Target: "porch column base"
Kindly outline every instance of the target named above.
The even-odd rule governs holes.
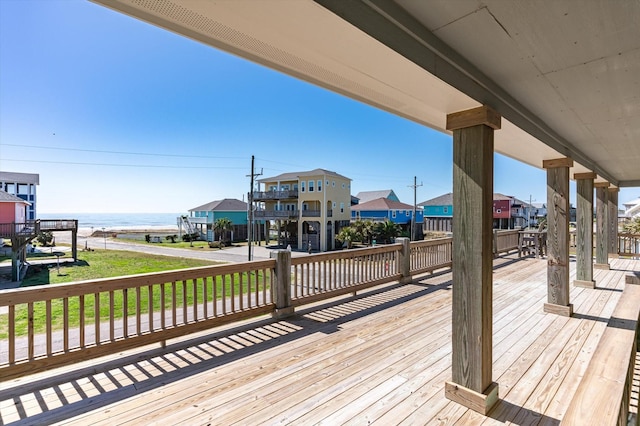
[[[595,268],[593,269],[610,270],[610,266],[608,263],[604,264],[600,263],[594,263],[593,267]]]
[[[577,279],[573,281],[574,288],[575,287],[586,288],[593,289],[597,286],[594,280],[589,281],[583,280],[577,280]]]
[[[448,399],[460,404],[481,414],[486,416],[499,399],[498,394],[498,383],[492,382],[482,394],[455,383],[446,381],[445,384],[445,397]]]
[[[640,284],[640,272],[631,272],[633,273],[628,273],[625,277],[625,284]]]
[[[573,313],[573,303],[566,306],[549,303],[545,303],[543,307],[544,312],[558,315],[562,316],[571,317]]]
[[[276,308],[272,314],[272,318],[276,319],[280,319],[288,317],[294,315],[294,307],[286,307],[284,308]]]
[[[402,284],[409,284],[413,282],[413,280],[412,276],[407,276],[409,277],[404,277],[400,278],[399,283]]]

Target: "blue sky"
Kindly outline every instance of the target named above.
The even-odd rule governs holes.
[[[142,212],[182,212],[213,200],[244,197],[248,191],[251,155],[256,157],[256,170],[265,177],[287,172],[324,168],[352,178],[352,193],[392,188],[403,202],[413,204],[413,176],[423,185],[418,188],[418,203],[452,190],[452,138],[395,116],[83,0],[0,0],[0,170],[40,174],[37,210],[41,213]],[[547,197],[545,172],[496,154],[494,191],[543,203]],[[622,189],[620,202],[637,197],[640,189]]]

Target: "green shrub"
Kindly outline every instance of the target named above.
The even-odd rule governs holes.
[[[37,235],[36,240],[44,247],[49,246],[53,240],[53,235],[51,231],[44,231],[42,232],[41,232]]]

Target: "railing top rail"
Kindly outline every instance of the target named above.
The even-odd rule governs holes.
[[[418,241],[414,241],[410,242],[410,246],[415,247],[421,247],[432,246],[450,243],[452,241],[452,237],[440,237],[442,238],[437,238],[428,240]]]
[[[360,256],[390,252],[395,252],[400,250],[402,246],[399,242],[394,244],[382,245],[370,247],[353,249],[323,253],[313,254],[308,256],[294,257],[290,260],[292,265],[298,265],[308,263],[317,262],[335,259],[346,259]]]
[[[265,260],[199,267],[160,272],[74,282],[50,286],[43,286],[13,289],[3,291],[0,301],[0,306],[8,306],[31,302],[40,301],[125,289],[172,282],[182,281],[234,273],[240,273],[269,268],[275,268],[276,262],[275,258]]]

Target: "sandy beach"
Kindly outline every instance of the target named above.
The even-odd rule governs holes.
[[[162,234],[163,235],[178,234],[179,230],[178,226],[164,225],[160,226],[124,226],[105,228],[104,231],[107,235],[118,234],[139,234],[148,233],[154,235]],[[103,237],[103,232],[102,228],[79,227],[78,230],[78,237]]]

